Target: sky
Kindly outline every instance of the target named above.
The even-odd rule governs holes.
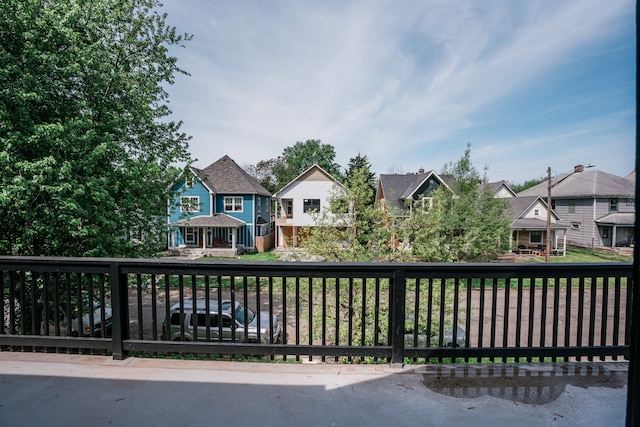
[[[458,161],[469,144],[473,165],[491,181],[505,180],[513,184],[544,177],[550,166],[554,175],[572,171],[574,165],[583,164],[624,177],[635,168],[635,125],[636,51],[635,0],[406,0],[300,1],[164,0],[168,24],[194,36],[183,48],[171,48],[179,66],[191,75],[177,75],[174,84],[167,87],[172,120],[183,121],[182,131],[191,136],[190,151],[197,167],[203,168],[227,154],[242,167],[280,156],[285,148],[312,138],[335,147],[336,162],[346,169],[350,160],[360,154],[367,157],[375,174],[416,173],[420,168],[441,172],[446,163]]]

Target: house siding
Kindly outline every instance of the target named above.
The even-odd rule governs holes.
[[[182,181],[174,187],[175,193],[173,197],[173,206],[170,206],[169,219],[170,223],[203,215],[209,215],[211,211],[211,199],[210,194],[206,187],[201,183],[196,181],[193,187],[189,188],[185,188],[185,183]],[[200,210],[197,212],[186,213],[180,211],[180,198],[184,196],[198,196],[200,203]]]
[[[324,213],[329,207],[329,197],[335,189],[335,183],[328,181],[305,181],[293,183],[287,190],[279,195],[278,199],[293,199],[293,204],[292,221],[287,225],[300,226],[312,226],[316,224],[314,218],[311,214],[303,212],[304,208],[304,199],[320,199],[320,213]]]
[[[541,203],[535,203],[521,218],[534,219],[540,219],[546,221],[547,215],[547,210],[545,206]],[[552,217],[550,221],[555,222],[555,218]],[[538,215],[536,215],[536,210],[538,210]]]
[[[608,211],[608,198],[607,201],[607,212],[601,206],[594,211],[594,198],[584,198],[582,199],[555,199],[556,212],[569,227],[567,230],[567,240],[569,244],[586,247],[591,247],[592,245],[599,246],[603,244],[598,232],[596,223],[594,221],[598,216],[597,211],[603,212],[599,216],[605,215]],[[572,203],[575,203],[575,212],[570,213],[569,208]]]

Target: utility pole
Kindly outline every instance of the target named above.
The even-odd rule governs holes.
[[[546,234],[546,242],[545,257],[546,263],[550,263],[551,241],[551,169],[552,168],[548,167],[548,183],[547,206],[547,211]]]

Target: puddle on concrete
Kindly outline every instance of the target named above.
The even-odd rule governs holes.
[[[563,363],[559,364],[487,365],[428,366],[423,376],[423,384],[431,390],[444,395],[462,398],[473,398],[487,395],[529,404],[542,404],[552,402],[563,393],[567,385],[586,388],[597,387],[621,388],[625,386],[628,378],[627,365],[622,363],[601,364],[595,363]]]

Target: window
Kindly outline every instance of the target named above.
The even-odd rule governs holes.
[[[543,241],[543,232],[541,231],[531,231],[530,234],[530,243],[541,244]]]
[[[580,230],[580,223],[578,222],[572,222],[571,225],[572,229],[576,230]]]
[[[197,229],[193,227],[186,227],[185,230],[185,243],[188,245],[197,245],[198,243],[198,236]]]
[[[554,210],[556,209],[556,203],[555,199],[552,199],[551,202],[551,209]]]
[[[257,197],[257,203],[258,207],[257,211],[260,212],[261,212],[262,208],[262,199],[261,197]]]
[[[433,206],[433,198],[431,197],[423,197],[422,199],[423,209],[425,212],[429,212]]]
[[[618,199],[616,198],[611,198],[610,201],[610,212],[617,212],[618,210]]]
[[[196,326],[202,327],[206,327],[207,325],[206,321],[207,317],[208,316],[204,313],[197,313],[197,319],[198,325]],[[218,325],[218,316],[219,315],[211,313],[213,314],[209,314],[210,323],[209,324],[210,327],[217,327]],[[190,321],[191,326],[195,326],[193,325],[194,319],[192,314]]]
[[[568,203],[568,213],[573,214],[576,212],[576,201],[574,200],[569,200]]]
[[[194,187],[195,180],[193,176],[187,176],[185,180],[185,187],[190,188]]]
[[[304,199],[303,206],[303,213],[307,213],[311,211],[320,212],[320,199]]]
[[[243,198],[241,197],[225,197],[224,200],[224,208],[225,212],[242,212],[243,210]]]
[[[535,209],[534,211],[534,215],[537,216],[539,216],[539,209]]]
[[[199,196],[182,196],[180,200],[180,211],[189,213],[196,212],[200,212],[200,207]]]

